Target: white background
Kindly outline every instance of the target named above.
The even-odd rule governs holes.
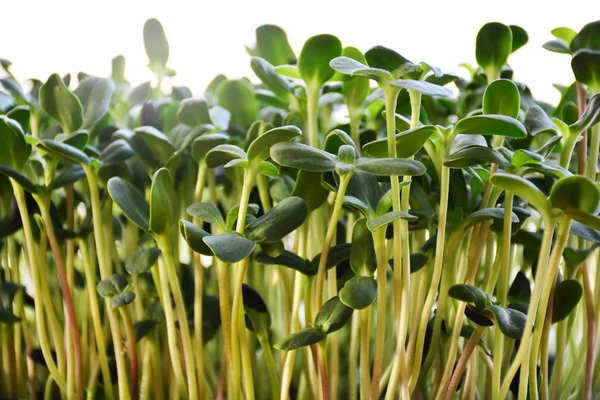
[[[199,96],[215,74],[222,73],[233,79],[246,76],[256,80],[249,66],[250,59],[244,46],[254,44],[256,26],[267,23],[279,25],[286,30],[290,42],[297,54],[306,38],[319,33],[332,33],[340,38],[344,46],[353,45],[364,51],[376,44],[391,47],[413,61],[425,61],[448,71],[458,72],[461,61],[475,64],[474,47],[476,33],[484,23],[494,21],[519,25],[528,31],[530,42],[510,57],[509,62],[515,70],[515,79],[527,83],[537,99],[557,103],[559,96],[552,83],[568,84],[573,81],[569,56],[550,53],[540,46],[552,38],[550,32],[554,27],[565,26],[578,30],[586,23],[600,18],[600,1],[569,0],[565,1],[519,0],[477,1],[463,0],[407,1],[349,0],[345,1],[311,0],[249,0],[245,1],[213,0],[208,1],[68,0],[53,1],[1,0],[0,19],[0,57],[13,61],[13,71],[21,81],[33,76],[44,81],[53,72],[65,73],[83,71],[94,75],[109,76],[112,57],[122,53],[127,59],[126,77],[134,84],[150,79],[142,39],[143,24],[148,17],[156,17],[163,23],[171,48],[170,66],[177,71],[176,83],[188,85]]]

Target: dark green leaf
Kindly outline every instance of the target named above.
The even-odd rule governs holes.
[[[475,307],[480,311],[483,311],[486,307],[489,300],[489,296],[485,292],[478,288],[472,285],[464,284],[458,284],[452,286],[449,290],[448,295],[461,301],[470,303],[474,303]]]
[[[316,316],[314,321],[313,328],[322,332],[325,334],[329,334],[342,328],[351,318],[353,310],[349,307],[342,303],[339,297],[335,296],[326,302]]]
[[[243,128],[247,128],[257,119],[258,113],[258,104],[254,96],[253,89],[247,81],[243,80],[232,80],[222,82],[217,88],[216,92],[217,104],[227,109],[231,114],[231,123]]]
[[[586,48],[587,49],[600,50],[600,20],[598,20],[587,24],[574,36],[570,44],[570,48],[574,53],[578,50]]]
[[[367,218],[360,218],[354,225],[352,237],[352,246],[350,252],[350,264],[352,269],[356,275],[371,276],[375,273],[377,266],[376,257],[372,232],[368,228]]]
[[[143,230],[149,230],[150,210],[150,206],[141,193],[132,185],[121,178],[117,177],[113,177],[108,181],[107,188],[113,200],[129,220]]]
[[[558,208],[564,211],[581,211],[595,215],[600,207],[600,189],[596,183],[586,177],[578,175],[574,175],[558,180],[553,186],[549,198],[551,203],[554,208]]]
[[[355,276],[347,281],[339,293],[339,297],[342,303],[353,309],[359,310],[367,307],[373,303],[377,296],[377,282],[373,277]]]
[[[30,156],[31,150],[25,139],[24,131],[18,123],[19,122],[0,114],[0,142],[2,145],[0,149],[0,164],[2,164],[17,170],[21,170]]]
[[[96,287],[97,292],[103,297],[107,298],[111,298],[123,292],[128,290],[129,284],[125,276],[118,274],[114,274],[105,279],[99,282]]]
[[[173,183],[169,172],[166,168],[162,168],[153,175],[151,191],[149,229],[153,232],[159,234],[166,232],[169,227],[173,224],[179,215],[177,197]]]
[[[134,300],[136,296],[134,292],[132,291],[126,291],[124,292],[119,294],[112,297],[111,300],[111,304],[110,302],[112,308],[117,308],[125,306],[131,304]]]
[[[39,94],[39,100],[42,110],[53,118],[58,121],[64,133],[70,133],[80,129],[84,122],[82,106],[77,97],[66,87],[61,77],[57,74],[52,74],[46,82],[40,87]]]
[[[265,251],[259,251],[255,256],[255,260],[260,263],[268,265],[278,265],[290,268],[309,276],[314,275],[318,272],[311,268],[310,262],[287,250],[277,257],[270,257]]]
[[[222,216],[220,211],[214,204],[205,202],[198,202],[191,205],[187,208],[187,213],[192,216],[206,222],[217,225],[218,229],[221,231],[226,231],[226,226],[225,221]]]
[[[406,159],[380,158],[359,158],[355,164],[357,171],[380,176],[386,176],[397,175],[408,176],[423,175],[426,170],[424,165],[418,161]]]
[[[108,79],[91,76],[87,76],[81,80],[78,87],[74,93],[79,99],[83,107],[83,127],[90,128],[97,124],[108,111],[115,89],[115,85],[112,80]]]
[[[260,334],[267,335],[271,324],[271,318],[265,302],[257,291],[248,285],[244,284],[242,286],[242,294],[244,310],[245,311],[247,327],[253,332]]]
[[[198,163],[204,160],[207,153],[214,148],[222,144],[224,144],[230,139],[229,135],[222,133],[216,133],[212,134],[208,134],[202,135],[196,138],[192,143],[192,154],[194,158]]]
[[[247,157],[245,152],[237,146],[228,144],[220,144],[210,150],[206,154],[205,159],[206,163],[210,168],[214,168],[220,166],[225,165],[234,160],[246,160]]]
[[[411,274],[414,273],[418,271],[427,265],[429,258],[424,254],[418,253],[414,253],[410,255],[410,264]]]
[[[306,83],[308,87],[312,87],[314,90],[318,90],[334,73],[333,69],[329,66],[330,61],[336,57],[340,56],[342,52],[342,46],[340,41],[337,37],[327,34],[312,36],[304,44],[298,59],[298,70],[302,78]]]
[[[550,202],[542,192],[534,185],[529,181],[519,176],[502,173],[496,173],[490,178],[493,185],[514,193],[527,201],[541,213],[545,217],[550,215],[550,211],[552,206]]]
[[[134,275],[138,275],[149,271],[156,262],[161,253],[161,251],[157,248],[146,248],[138,250],[131,255],[127,258],[125,263],[125,267],[128,273]]]
[[[212,121],[210,117],[208,105],[206,99],[194,98],[189,98],[182,100],[177,111],[177,119],[179,122],[187,125],[193,127],[204,124],[212,124]]]
[[[25,175],[14,169],[8,166],[4,165],[0,163],[0,174],[1,174],[13,179],[22,187],[28,192],[34,194],[37,192],[37,189],[33,182],[30,181]]]
[[[228,263],[235,263],[241,261],[247,256],[251,254],[255,247],[256,243],[241,236],[235,233],[224,233],[219,235],[203,237],[203,240],[217,257],[222,261]]]
[[[507,63],[508,57],[512,53],[513,39],[511,28],[503,24],[495,22],[491,22],[484,25],[477,34],[476,43],[476,59],[479,66],[487,73],[493,72],[498,75],[502,67]],[[495,79],[497,76],[491,76],[490,79]]]
[[[583,49],[578,51],[574,54],[571,62],[571,66],[577,81],[588,85],[595,94],[600,88],[600,50],[593,50]]]
[[[436,133],[436,128],[430,125],[426,125],[400,133],[396,135],[396,145],[397,157],[402,158],[407,158],[412,156],[420,150],[432,134]],[[366,153],[374,157],[381,158],[388,157],[387,139],[381,139],[366,144],[363,148]]]
[[[265,86],[277,96],[281,97],[285,97],[288,93],[292,93],[293,88],[289,80],[276,72],[274,67],[269,62],[262,58],[258,57],[253,57],[251,61],[251,68],[257,76],[265,85]]]
[[[492,314],[502,333],[507,336],[513,339],[520,339],[522,336],[527,318],[525,314],[517,310],[509,308],[505,308],[497,305],[491,305],[486,310]]]
[[[278,204],[265,214],[247,225],[245,232],[246,237],[257,242],[274,242],[282,239],[291,232],[300,226],[305,220],[308,214],[308,209],[304,200],[298,197],[289,197]]]
[[[210,234],[188,221],[182,220],[180,222],[180,232],[186,241],[189,247],[194,251],[201,254],[211,256],[213,255],[212,251],[206,244],[203,240],[203,238],[210,235]]]
[[[367,61],[369,66],[391,72],[394,79],[398,79],[412,72],[421,68],[419,65],[414,64],[393,50],[390,49],[383,46],[374,46],[365,53],[365,58]]]
[[[444,161],[444,166],[451,168],[463,168],[475,165],[485,165],[494,163],[503,167],[511,165],[502,155],[492,148],[484,146],[467,146],[449,155]]]
[[[258,27],[256,30],[256,50],[259,55],[272,64],[275,65],[291,64],[295,59],[295,55],[288,41],[287,36],[284,30],[278,26],[266,24]]]
[[[552,40],[547,42],[542,45],[543,48],[549,51],[561,54],[571,54],[569,47],[564,41],[560,39],[555,39],[557,40]]]
[[[288,142],[303,134],[300,129],[292,125],[286,125],[288,126],[279,127],[271,129],[265,132],[253,141],[248,148],[247,155],[249,161],[254,163],[262,161],[269,157],[270,148],[278,143]]]
[[[281,165],[313,172],[323,172],[335,170],[337,161],[335,156],[322,150],[306,145],[298,143],[278,143],[271,148],[270,153],[272,159]]]
[[[74,183],[85,177],[85,171],[81,166],[77,165],[70,165],[61,171],[52,182],[49,186],[50,189],[54,190]]]
[[[520,107],[520,96],[518,88],[512,81],[505,79],[497,79],[489,84],[485,91],[483,99],[483,114],[492,114],[503,115],[514,118],[518,118]]]
[[[326,268],[329,269],[350,258],[352,245],[349,243],[343,243],[331,247],[328,255],[326,264]],[[311,266],[315,274],[317,273],[319,262],[320,262],[321,254],[319,254],[313,258],[311,262]]]
[[[315,344],[325,339],[327,335],[313,328],[305,328],[286,337],[274,344],[274,348],[284,351],[288,351]]]
[[[468,134],[491,135],[496,135],[522,139],[527,136],[527,131],[524,125],[516,119],[501,115],[487,114],[489,115],[479,115],[467,117],[462,119],[455,125],[454,132],[457,134]]]
[[[423,81],[410,79],[401,79],[399,80],[395,80],[390,82],[391,85],[418,92],[424,95],[435,97],[452,97],[452,91],[444,87],[427,81]]]
[[[395,212],[388,212],[377,218],[371,219],[367,222],[367,226],[370,231],[374,232],[379,229],[386,226],[394,221],[398,219],[404,219],[412,222],[417,220],[417,217],[410,214],[406,212],[399,211]]]
[[[528,42],[528,35],[524,29],[519,26],[515,25],[509,25],[512,33],[512,43],[511,52],[515,53],[514,52],[523,46]]]
[[[63,162],[81,164],[88,166],[92,164],[90,158],[82,151],[70,145],[50,139],[46,139],[38,142],[37,147],[41,148],[53,157]]]
[[[600,93],[597,93],[590,99],[583,113],[577,121],[573,124],[569,126],[570,133],[574,135],[578,135],[592,126],[600,122]]]
[[[583,294],[583,287],[576,279],[568,279],[562,281],[555,287],[552,317],[552,322],[555,323],[563,320],[570,315],[571,312],[575,309]]]

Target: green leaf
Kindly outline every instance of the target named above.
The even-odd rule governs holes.
[[[116,140],[120,138],[126,140],[135,153],[146,166],[153,171],[166,165],[175,152],[175,148],[164,134],[155,128],[147,126],[137,128],[133,131],[126,129],[120,129],[112,135]]]
[[[336,57],[340,56],[342,52],[342,46],[340,41],[337,37],[327,34],[312,36],[305,42],[298,58],[298,70],[302,78],[306,83],[308,87],[313,87],[315,91],[320,88],[324,83],[332,77],[334,73],[333,69],[329,65],[330,61]]]
[[[596,230],[600,230],[600,216],[585,211],[579,210],[570,210],[565,212],[569,217],[587,226]]]
[[[331,68],[340,73],[343,74],[361,78],[367,78],[375,80],[379,82],[387,82],[393,80],[394,76],[388,71],[384,69],[369,67],[363,63],[352,58],[344,56],[333,58],[330,63]]]
[[[222,215],[218,208],[214,204],[206,202],[197,202],[189,206],[186,211],[190,215],[203,221],[216,225],[220,232],[224,232],[226,229],[226,225]]]
[[[510,287],[508,294],[509,299],[513,301],[523,302],[528,303],[530,299],[531,295],[531,290],[530,283],[528,279],[522,271],[519,271],[515,277]]]
[[[218,296],[210,295],[204,295],[202,305],[202,332],[203,342],[206,343],[214,337],[218,330],[221,324],[221,319]]]
[[[245,235],[248,239],[258,242],[265,242],[269,243],[281,240],[291,232],[300,226],[305,220],[308,214],[308,210],[305,201],[298,197],[289,197],[282,201],[266,213],[246,226]]]
[[[117,308],[125,306],[131,304],[134,300],[136,296],[134,292],[132,291],[127,291],[125,292],[117,295],[111,298],[111,303],[110,303],[112,308]]]
[[[51,139],[45,139],[37,143],[37,147],[41,148],[53,157],[63,162],[81,164],[87,166],[91,166],[92,163],[90,159],[85,153],[78,149],[62,142],[55,141]]]
[[[410,255],[410,270],[411,274],[416,272],[426,266],[429,260],[428,256],[424,254],[418,253],[414,253]]]
[[[528,109],[526,115],[525,119],[525,123],[531,135],[534,136],[540,133],[550,133],[555,134],[557,133],[557,129],[551,118],[546,113],[540,106],[534,105]]]
[[[52,74],[46,82],[40,87],[39,96],[40,108],[58,122],[65,133],[70,133],[75,131],[82,127],[84,120],[82,106],[77,98],[65,85],[59,74]]]
[[[85,171],[81,166],[77,165],[70,165],[65,168],[54,178],[49,186],[50,189],[54,190],[74,183],[85,177]]]
[[[317,210],[327,199],[329,192],[321,183],[321,172],[312,172],[304,170],[300,170],[297,175],[295,185],[290,195],[302,198],[305,202],[309,211]]]
[[[107,185],[109,193],[113,200],[127,218],[137,226],[143,230],[149,231],[150,210],[150,206],[141,193],[132,185],[121,178],[117,177],[114,177],[109,180]]]
[[[337,162],[337,158],[333,155],[322,150],[306,145],[298,143],[279,143],[271,147],[270,154],[272,159],[281,165],[285,166],[313,172],[325,172],[335,170]]]
[[[0,142],[2,145],[0,148],[0,164],[2,164],[17,170],[21,170],[31,154],[30,146],[27,144],[23,130],[17,121],[4,115],[0,115]]]
[[[353,310],[349,307],[342,303],[339,297],[335,296],[326,302],[316,316],[314,321],[313,328],[318,330],[326,334],[329,334],[342,328],[351,318]]]
[[[416,154],[423,146],[427,141],[437,130],[434,126],[426,125],[413,129],[395,135],[396,143],[397,158],[407,158]],[[366,144],[363,148],[368,155],[379,158],[388,157],[387,139],[383,138]]]
[[[472,285],[464,284],[458,284],[452,286],[449,290],[448,295],[453,298],[457,299],[464,302],[473,303],[478,311],[483,311],[486,307],[489,300],[489,296],[485,292],[478,288]]]
[[[25,175],[14,169],[6,165],[0,163],[0,174],[4,175],[15,180],[21,187],[28,192],[33,194],[37,193],[37,189],[34,183],[31,181]]]
[[[268,130],[254,140],[250,145],[247,152],[247,157],[250,162],[254,163],[262,161],[269,157],[270,148],[278,143],[288,142],[302,135],[302,131],[294,125],[288,125],[287,126],[279,127]]]
[[[312,328],[305,328],[286,337],[274,344],[274,348],[284,351],[288,351],[312,345],[322,341],[326,338],[326,334]]]
[[[485,71],[493,71],[498,74],[503,66],[507,63],[508,57],[512,53],[513,39],[511,28],[503,24],[495,22],[491,22],[484,25],[477,34],[476,43],[476,59],[479,66]],[[493,75],[491,78],[495,78]]]
[[[222,133],[215,133],[211,134],[206,134],[196,138],[192,143],[192,154],[196,162],[200,163],[205,157],[208,152],[219,145],[224,144],[230,139],[229,135]]]
[[[504,167],[511,165],[502,155],[490,147],[474,145],[476,146],[467,146],[449,155],[444,161],[444,166],[451,168],[464,168],[475,165],[485,165],[494,163]]]
[[[583,287],[576,279],[565,279],[556,286],[554,294],[554,299],[552,317],[552,324],[563,320],[569,316],[576,307],[583,295]]]
[[[13,324],[22,320],[21,319],[15,315],[9,310],[3,307],[0,307],[0,323],[5,324]]]
[[[524,125],[516,119],[501,115],[487,114],[489,115],[478,115],[467,117],[462,119],[454,126],[454,134],[468,134],[491,135],[496,135],[522,139],[527,137],[527,131]]]
[[[591,228],[578,221],[574,220],[571,225],[570,233],[571,233],[579,237],[596,244],[600,244],[600,231]]]
[[[600,90],[600,50],[595,50],[581,49],[574,54],[571,62],[571,66],[577,81],[585,84],[589,86],[593,93]]]
[[[108,112],[113,95],[115,91],[115,85],[112,80],[92,76],[88,76],[81,80],[74,93],[79,99],[83,108],[83,127],[87,128],[91,128],[97,124],[105,115]]]
[[[560,28],[556,28],[551,31],[552,35],[562,40],[568,45],[570,45],[577,34],[577,32],[570,28],[566,27],[558,27]]]
[[[514,309],[506,308],[496,305],[491,305],[486,310],[492,314],[502,333],[507,336],[513,339],[521,339],[525,326],[527,318],[526,314]]]
[[[406,212],[399,211],[395,212],[388,212],[377,218],[371,219],[367,222],[367,226],[370,231],[374,232],[379,229],[398,219],[404,219],[410,221],[416,221],[417,217],[410,214]]]
[[[452,97],[452,91],[444,87],[427,81],[423,81],[410,79],[401,79],[399,80],[394,80],[390,82],[391,85],[418,92],[424,95],[435,97]]]
[[[203,240],[217,257],[222,261],[226,263],[235,263],[240,261],[252,253],[256,245],[256,243],[241,236],[235,233],[224,233],[219,235],[203,237]]]
[[[234,145],[226,144],[218,145],[206,153],[205,161],[209,168],[214,168],[220,166],[225,165],[235,160],[239,160],[243,161],[247,159],[246,153],[239,147]]]
[[[372,304],[375,300],[377,296],[377,282],[373,277],[355,276],[347,281],[339,293],[339,297],[342,303],[353,309],[358,310],[365,308]]]
[[[230,209],[231,210],[227,213],[226,220],[226,231],[232,231],[238,218],[240,207],[241,206],[237,205]],[[260,211],[260,207],[256,204],[250,203],[247,207],[247,215],[256,215]]]
[[[593,181],[586,177],[578,175],[574,175],[558,180],[553,186],[549,197],[552,207],[560,209],[564,211],[581,211],[592,214],[596,214],[600,207],[600,187]]]
[[[497,79],[489,84],[486,89],[483,98],[483,114],[492,114],[503,115],[514,118],[518,118],[520,107],[520,95],[517,86],[511,81],[507,79]]]
[[[24,133],[28,132],[30,128],[31,108],[28,106],[16,106],[6,113],[6,117],[16,121],[20,126]]]
[[[588,129],[599,122],[600,122],[600,93],[597,93],[590,99],[584,111],[579,118],[575,123],[569,126],[569,130],[572,135],[578,135],[582,132]]]
[[[215,93],[217,100],[217,104],[228,110],[231,114],[231,123],[243,128],[248,128],[257,119],[259,107],[258,103],[254,96],[254,91],[250,84],[244,80],[229,80],[221,83],[217,88]]]
[[[149,60],[149,67],[157,75],[162,76],[166,71],[166,64],[169,58],[169,45],[162,24],[156,18],[150,18],[144,23],[143,34],[145,50]]]
[[[377,158],[359,158],[355,163],[356,170],[360,172],[366,173],[379,176],[389,176],[393,175],[410,176],[414,176],[423,175],[426,171],[425,167],[421,162],[409,159]]]
[[[372,230],[368,229],[368,223],[366,218],[362,218],[357,220],[354,226],[352,236],[352,246],[350,252],[350,266],[356,275],[371,276],[375,273],[377,266],[376,257],[373,239]]]
[[[331,247],[328,255],[326,265],[326,270],[334,267],[340,263],[350,258],[352,245],[349,243],[343,243]],[[315,274],[317,273],[320,260],[322,254],[320,253],[311,260],[311,267]]]
[[[138,250],[132,254],[126,259],[125,263],[125,267],[128,273],[134,275],[138,275],[149,271],[156,262],[161,253],[161,251],[157,248],[146,248]]]
[[[570,44],[570,49],[574,52],[584,48],[589,49],[596,50],[600,50],[600,21],[595,21],[585,25],[573,38]]]
[[[258,173],[266,176],[270,178],[274,178],[278,176],[279,175],[279,171],[275,165],[267,161],[261,161],[257,169]]]
[[[96,287],[96,291],[104,298],[111,298],[115,296],[128,290],[129,284],[125,276],[118,274],[114,274],[99,282]]]
[[[542,45],[543,48],[549,51],[561,54],[571,54],[571,52],[568,45],[562,40],[560,39],[556,39],[558,40],[552,40],[547,42]]]
[[[288,41],[287,36],[284,30],[278,26],[266,24],[258,27],[256,30],[256,50],[259,55],[273,65],[278,65],[289,64],[295,61],[295,55]]]
[[[370,90],[370,85],[368,79],[358,76],[342,81],[342,94],[344,98],[344,102],[350,111],[354,110],[361,109],[369,94]],[[360,50],[354,47],[345,47],[343,50],[342,55],[358,61],[366,65],[366,59]],[[335,70],[333,63],[335,59],[330,62],[330,66]]]
[[[282,239],[278,241],[274,242],[263,242],[259,244],[262,251],[264,251],[268,256],[273,257],[277,257],[281,255],[285,250],[285,245]]]
[[[375,68],[388,71],[393,75],[393,79],[398,79],[421,68],[419,65],[414,64],[393,50],[390,49],[383,46],[374,46],[365,53],[365,58],[367,61],[369,66]]]
[[[182,100],[177,111],[177,118],[178,122],[194,127],[205,124],[212,124],[212,121],[210,117],[208,105],[206,99],[194,98],[188,98],[183,100]]]
[[[186,242],[191,249],[196,252],[205,255],[212,256],[213,254],[212,250],[209,248],[203,240],[203,238],[211,235],[199,227],[189,221],[181,220],[180,223],[180,232],[186,241]]]
[[[255,260],[260,263],[267,265],[278,265],[290,268],[308,276],[316,275],[317,271],[312,268],[310,262],[289,251],[285,250],[283,253],[276,257],[270,257],[265,251],[259,251],[255,256]]]
[[[165,168],[160,168],[154,175],[152,179],[150,207],[150,211],[149,228],[153,233],[160,234],[167,232],[167,230],[176,220],[179,215],[177,197],[173,183],[169,171]]]
[[[512,33],[512,41],[511,52],[513,53],[520,48],[525,45],[528,41],[528,35],[524,29],[519,26],[515,25],[509,25]]]
[[[243,305],[246,318],[246,326],[253,332],[267,336],[271,325],[271,318],[265,302],[257,291],[248,285],[242,284],[242,291]]]
[[[535,208],[545,217],[549,217],[552,205],[543,193],[534,185],[526,179],[516,175],[501,173],[495,173],[490,179],[492,184],[506,190],[514,193],[528,202]]]
[[[88,131],[84,130],[79,130],[61,138],[61,142],[69,145],[83,151],[90,148],[86,145],[88,145],[89,139],[89,135]]]
[[[284,97],[293,92],[293,88],[289,80],[276,72],[274,66],[264,59],[259,57],[253,57],[251,61],[251,67],[256,75],[264,84],[267,88],[280,98]]]

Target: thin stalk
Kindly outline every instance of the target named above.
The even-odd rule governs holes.
[[[79,333],[73,300],[68,283],[61,250],[57,240],[48,207],[47,200],[36,198],[38,203],[54,259],[65,306],[67,319],[73,342],[73,347],[75,367],[75,393],[69,393],[73,398],[83,399],[84,394],[83,365],[81,349],[81,338]],[[67,346],[67,355],[71,350],[70,346]]]
[[[527,318],[521,343],[514,359],[513,360],[509,369],[505,375],[498,398],[503,399],[507,396],[510,384],[522,363],[528,361],[532,329],[542,290],[542,287],[548,275],[548,262],[553,233],[554,233],[555,221],[547,220],[545,224],[544,232],[537,265],[538,267],[535,278],[534,290],[531,296],[529,306],[528,304]],[[528,368],[524,367],[521,371],[520,379],[524,379],[523,375],[528,373]]]
[[[106,249],[103,230],[104,224],[96,175],[94,170],[88,167],[84,167],[85,172],[89,187],[92,212],[94,235],[94,239],[96,247],[96,253],[101,279],[107,279],[111,272],[111,262],[109,254]],[[107,298],[105,302],[112,338],[117,369],[119,398],[123,400],[129,399],[127,376],[124,355],[122,350],[120,326],[116,311],[111,308]]]
[[[512,230],[512,213],[514,194],[506,190],[505,195],[503,227],[501,246],[501,259],[500,280],[497,286],[497,300],[502,306],[507,306],[508,282],[508,276],[512,268],[510,254]],[[493,368],[492,377],[492,393],[497,394],[500,389],[503,358],[504,337],[497,325],[494,331],[494,337],[495,341],[494,346]],[[494,394],[494,400],[496,399]]]
[[[357,368],[359,357],[358,358],[359,346],[360,324],[360,317],[359,313],[353,313],[351,324],[350,347],[348,355],[349,358],[348,363],[348,400],[357,400]]]
[[[244,384],[246,395],[250,399],[254,399],[254,388],[251,363],[247,346],[241,346],[242,336],[247,334],[243,316],[242,286],[248,262],[248,256],[237,265],[232,308],[232,324],[231,341],[233,356],[233,367],[236,371],[235,376],[239,377],[240,365],[240,357],[243,368],[242,370],[244,377]],[[250,194],[256,177],[256,172],[253,168],[245,169],[244,178],[240,200],[238,218],[236,224],[236,232],[243,234],[245,225]]]
[[[219,301],[221,320],[221,325],[226,357],[226,362],[222,364],[228,364],[229,375],[231,384],[233,388],[234,393],[239,393],[240,389],[239,383],[240,379],[232,365],[233,365],[233,354],[231,340],[232,335],[231,332],[231,325],[229,301],[229,270],[228,265],[215,258],[218,278],[219,297]]]
[[[367,399],[369,396],[369,389],[371,386],[370,363],[369,351],[370,337],[370,321],[371,307],[369,307],[360,311],[361,320],[360,343],[360,381],[361,399]]]
[[[338,398],[339,380],[339,336],[336,334],[328,336],[329,345],[328,349],[329,357],[329,362],[328,366],[330,389],[330,396],[333,400]],[[329,297],[333,297],[337,295],[337,273],[335,267],[327,271],[328,277],[328,285]]]
[[[586,176],[591,179],[595,181],[597,168],[598,158],[600,147],[600,125],[596,123],[591,129],[591,134],[590,155],[588,161],[586,172]]]
[[[175,264],[177,258],[171,244],[169,235],[162,235],[157,238],[157,242],[162,252],[165,262],[164,267],[167,277],[167,281],[173,296],[176,314],[179,325],[180,332],[185,362],[187,377],[188,394],[190,399],[194,400],[198,398],[196,374],[194,356],[186,313]],[[168,285],[167,288],[162,289],[168,293]],[[168,301],[169,295],[163,300]]]
[[[440,198],[438,230],[436,241],[435,257],[431,282],[418,327],[419,331],[417,337],[410,378],[409,383],[412,392],[416,386],[420,370],[427,325],[430,317],[430,312],[436,297],[442,273],[442,268],[444,264],[444,256],[446,240],[446,226],[449,195],[449,177],[450,171],[448,167],[443,166],[440,181]],[[386,399],[391,399],[387,395]]]
[[[138,371],[138,362],[136,341],[134,329],[127,306],[123,306],[118,308],[124,323],[128,342],[128,350],[130,361],[131,393],[132,399],[138,399],[138,378],[139,380]]]
[[[335,236],[337,225],[343,204],[344,197],[351,175],[349,174],[340,176],[340,181],[337,193],[335,199],[334,206],[327,230],[320,257],[317,276],[316,299],[315,303],[318,310],[323,304],[323,293],[327,261],[331,245]]]
[[[307,125],[307,129],[308,134],[307,136],[309,145],[316,148],[319,148],[318,128],[318,100],[320,91],[320,87],[314,87],[309,85],[307,88],[306,99]]]
[[[485,326],[478,326],[472,334],[466,344],[462,354],[456,366],[453,374],[446,391],[445,399],[450,400],[452,399],[460,381],[462,374],[471,355],[473,351],[476,347],[479,340],[485,329]]]
[[[275,400],[278,398],[280,391],[280,384],[279,379],[277,373],[275,362],[272,350],[268,338],[263,335],[256,335],[263,351],[263,355],[264,359],[267,369],[268,373],[271,392],[271,398]]]
[[[533,339],[530,349],[530,360],[524,359],[520,377],[520,392],[527,383],[521,383],[528,372],[523,373],[523,369],[527,370],[527,366],[526,362],[528,361],[530,365],[529,372],[537,363],[539,348],[541,342],[544,324],[546,318],[547,308],[551,292],[555,282],[556,276],[563,251],[569,236],[569,232],[571,224],[571,219],[565,216],[560,219],[557,238],[549,262],[549,268],[547,272],[539,302],[536,318],[534,326]],[[537,385],[533,386],[530,385],[530,392],[534,399],[537,395]],[[536,374],[529,374],[533,378],[529,383],[537,383]],[[547,386],[547,378],[541,382]]]
[[[554,365],[550,385],[550,398],[553,400],[557,400],[560,392],[561,377],[565,360],[565,350],[567,338],[567,321],[563,320],[558,323],[556,336],[557,346]]]
[[[374,354],[373,367],[371,382],[371,399],[377,399],[379,395],[380,377],[382,368],[384,351],[385,337],[386,303],[386,272],[388,263],[385,245],[385,236],[387,225],[373,232],[373,240],[377,263],[377,270],[376,274],[377,282],[377,316],[376,323],[378,328],[376,330]]]
[[[321,394],[323,400],[331,400],[330,391],[330,387],[328,378],[327,363],[325,341],[322,341],[315,345],[310,346],[317,351],[316,352],[318,355],[318,375],[320,376],[321,386],[322,391]]]
[[[591,400],[592,396],[592,382],[594,367],[594,355],[596,331],[596,326],[594,312],[593,295],[591,287],[591,280],[589,276],[588,265],[587,260],[582,267],[581,272],[583,279],[584,296],[586,313],[587,342],[586,357],[586,364],[584,390],[584,398],[587,400]]]
[[[99,307],[98,298],[96,292],[96,275],[90,258],[87,244],[84,239],[78,239],[78,245],[81,252],[85,276],[86,276],[86,291],[88,295],[91,316],[97,350],[99,355],[106,355],[106,344]],[[113,387],[109,369],[107,357],[98,357],[104,385],[105,389],[105,397],[110,400],[113,398]]]

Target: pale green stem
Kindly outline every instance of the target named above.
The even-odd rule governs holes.
[[[316,87],[309,85],[307,87],[306,99],[307,117],[307,132],[308,144],[313,147],[319,148],[318,127],[318,100],[320,91],[320,87]]]
[[[450,400],[452,399],[456,390],[465,367],[473,351],[476,347],[479,340],[483,332],[486,327],[482,326],[478,326],[472,334],[466,344],[462,354],[457,364],[447,389],[445,392],[445,399]]]
[[[376,332],[374,353],[373,368],[371,382],[371,399],[377,399],[379,395],[380,379],[383,361],[385,338],[385,333],[386,307],[387,302],[386,295],[386,275],[388,264],[385,243],[385,236],[387,225],[376,230],[373,234],[373,241],[377,263],[377,307]]]
[[[533,290],[527,312],[527,318],[520,345],[516,355],[512,362],[510,367],[504,377],[498,398],[503,400],[507,396],[510,384],[522,363],[525,363],[525,367],[521,371],[520,379],[525,379],[525,386],[529,377],[524,377],[529,371],[526,364],[529,359],[529,353],[532,329],[543,286],[548,274],[549,267],[548,262],[553,233],[554,233],[555,222],[551,220],[545,220],[545,225],[543,238],[538,260],[538,266]]]

